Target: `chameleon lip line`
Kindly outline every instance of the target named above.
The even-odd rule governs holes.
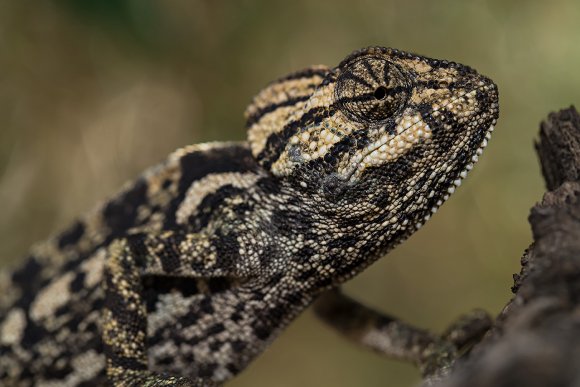
[[[415,229],[420,229],[425,222],[429,220],[431,216],[437,212],[439,208],[443,205],[462,183],[472,169],[475,163],[477,163],[485,148],[486,148],[497,123],[498,115],[492,118],[492,123],[485,130],[485,134],[479,145],[472,154],[470,160],[458,174],[456,179],[452,180],[450,184],[447,185],[446,192],[441,199],[436,202],[436,205],[431,208],[430,213],[428,213],[424,216],[422,221],[415,224]],[[487,96],[492,99],[491,105],[499,109],[499,94],[496,85],[491,80],[487,79],[487,83],[473,90],[472,92],[477,92],[491,86],[492,90],[487,93]],[[466,93],[462,96],[470,94],[471,93]],[[455,100],[459,100],[461,97],[459,97]],[[480,115],[484,113],[483,110]],[[447,105],[448,107],[451,103]]]
[[[487,146],[492,133],[494,129],[495,124],[491,124],[486,131],[485,137],[470,160],[470,161],[465,167],[459,174],[457,179],[453,180],[451,184],[448,185],[447,190],[447,194],[444,195],[442,199],[438,201],[436,205],[431,208],[431,213],[424,216],[424,221],[429,220],[432,215],[436,213],[443,204],[449,199],[450,195],[454,193],[456,189],[462,185],[463,180],[467,177],[469,173],[473,168],[474,164],[479,160],[479,156]],[[419,228],[423,225],[420,223],[416,226]]]

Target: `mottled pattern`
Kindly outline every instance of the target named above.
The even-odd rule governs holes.
[[[34,247],[24,265],[11,274],[3,273],[1,288],[9,290],[0,297],[0,384],[17,386],[84,386],[104,384],[162,386],[173,385],[204,386],[232,378],[269,345],[279,332],[322,292],[336,286],[360,272],[419,228],[454,191],[485,147],[498,115],[498,96],[495,84],[466,66],[383,48],[368,48],[351,54],[335,68],[316,66],[277,80],[261,91],[246,110],[248,142],[203,144],[179,149],[163,163],[147,171],[59,235]]]

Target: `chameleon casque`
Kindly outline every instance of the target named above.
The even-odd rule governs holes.
[[[201,144],[181,148],[128,184],[115,196],[96,207],[59,235],[33,247],[26,262],[14,272],[3,272],[0,283],[0,384],[4,386],[91,386],[95,385],[204,386],[226,381],[244,369],[278,335],[285,326],[320,295],[356,275],[418,229],[454,191],[479,157],[489,138],[498,117],[498,90],[492,81],[466,66],[386,48],[372,47],[353,52],[336,67],[314,66],[274,81],[257,94],[245,112],[249,141]]]

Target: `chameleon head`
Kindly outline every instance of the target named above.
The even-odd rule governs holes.
[[[342,61],[336,68],[316,67],[289,76],[271,84],[256,97],[247,112],[250,144],[254,155],[262,166],[294,188],[322,198],[335,207],[340,216],[361,213],[383,233],[388,223],[392,233],[399,227],[404,234],[421,225],[442,204],[461,182],[485,146],[498,117],[498,91],[493,82],[466,66],[451,62],[436,60],[388,48],[372,47],[355,52]]]

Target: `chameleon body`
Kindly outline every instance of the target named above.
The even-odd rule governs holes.
[[[2,276],[0,307],[0,384],[11,386],[88,386],[96,385],[203,386],[226,381],[244,369],[276,337],[285,326],[324,291],[336,287],[358,273],[417,230],[455,190],[486,145],[498,115],[498,92],[492,81],[468,67],[452,62],[436,60],[392,49],[373,47],[353,52],[336,67],[315,66],[274,81],[256,95],[246,112],[248,142],[212,143],[183,147],[124,187],[118,194],[95,208],[57,236],[34,247],[23,266]]]

